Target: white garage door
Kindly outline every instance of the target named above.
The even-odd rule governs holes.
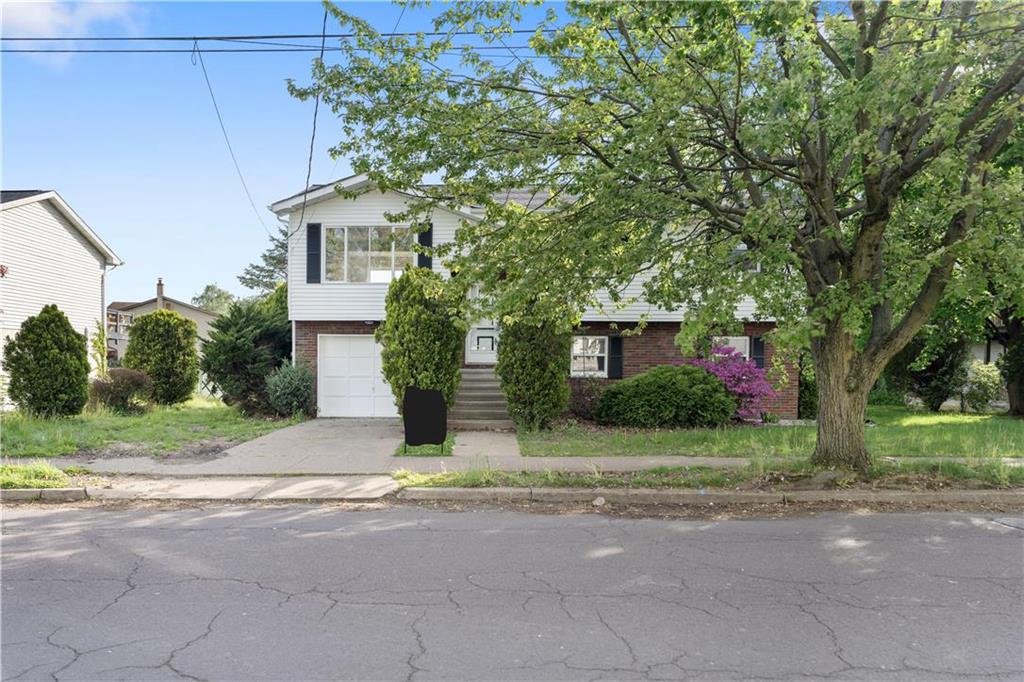
[[[380,347],[371,335],[353,335],[349,336],[321,335],[318,344],[318,402],[321,417],[394,417],[398,415],[389,385],[385,381],[381,371]]]

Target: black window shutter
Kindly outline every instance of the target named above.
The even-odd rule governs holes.
[[[765,365],[765,350],[763,338],[759,336],[750,336],[750,359],[754,360],[757,367],[763,369]]]
[[[307,283],[321,283],[321,224],[317,223],[310,223],[306,225],[307,239],[307,248],[306,279]]]
[[[623,378],[623,338],[618,336],[609,337],[608,379],[619,379]]]
[[[430,223],[425,231],[418,233],[418,242],[420,246],[428,248],[432,247],[433,239],[432,231],[434,226]],[[418,254],[417,259],[417,266],[428,269],[432,268],[432,260],[431,256],[424,254]]]

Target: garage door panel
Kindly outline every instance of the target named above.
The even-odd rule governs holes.
[[[380,347],[370,335],[356,336],[320,336],[318,346],[318,404],[321,416],[332,417],[393,417],[398,415],[390,389],[381,372]]]

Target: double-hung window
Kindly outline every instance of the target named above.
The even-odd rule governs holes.
[[[324,231],[324,264],[325,282],[374,283],[388,283],[401,274],[406,265],[415,263],[415,255],[413,251],[413,233],[409,227],[397,226],[349,226],[345,227],[327,227]]]
[[[570,375],[574,377],[608,377],[608,337],[600,336],[574,336],[572,342]]]

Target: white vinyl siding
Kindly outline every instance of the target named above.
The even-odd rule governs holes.
[[[98,321],[105,321],[103,282],[104,258],[82,235],[47,199],[0,210],[0,262],[7,267],[6,275],[0,279],[0,339],[15,334],[24,320],[39,313],[45,305],[53,303],[65,314],[76,331],[93,335]]]
[[[290,228],[288,282],[290,319],[299,321],[340,320],[381,320],[384,316],[384,301],[388,285],[384,282],[329,282],[329,268],[323,263],[321,284],[306,283],[306,223],[321,224],[322,236],[331,227],[388,225],[385,214],[401,212],[408,202],[405,196],[394,192],[371,191],[352,199],[337,196],[307,205],[301,226],[299,222],[300,209],[290,212]],[[624,299],[637,298],[636,302],[617,308],[605,291],[595,296],[604,304],[604,309],[588,308],[583,315],[583,321],[637,321],[643,318],[653,322],[682,321],[682,311],[665,311],[643,301],[643,284],[652,276],[645,272],[637,276],[622,293]],[[440,208],[432,217],[434,246],[453,241],[462,217]],[[752,299],[746,299],[737,307],[736,318],[754,318],[754,305]],[[439,258],[433,258],[432,269],[441,274],[448,276]],[[322,243],[322,258],[326,258],[326,244]]]
[[[323,232],[332,227],[389,225],[385,213],[402,211],[407,201],[400,193],[371,191],[354,199],[335,197],[320,202],[307,205],[302,226],[298,224],[300,210],[290,213],[290,227],[288,281],[289,308],[290,318],[297,321],[338,320],[381,320],[384,316],[384,302],[388,286],[388,282],[328,282],[326,268],[322,270],[324,280],[318,284],[306,283],[306,224],[319,223]],[[460,218],[454,214],[439,209],[433,216],[433,239],[435,244],[453,241]],[[447,275],[438,258],[432,260],[433,271]]]

